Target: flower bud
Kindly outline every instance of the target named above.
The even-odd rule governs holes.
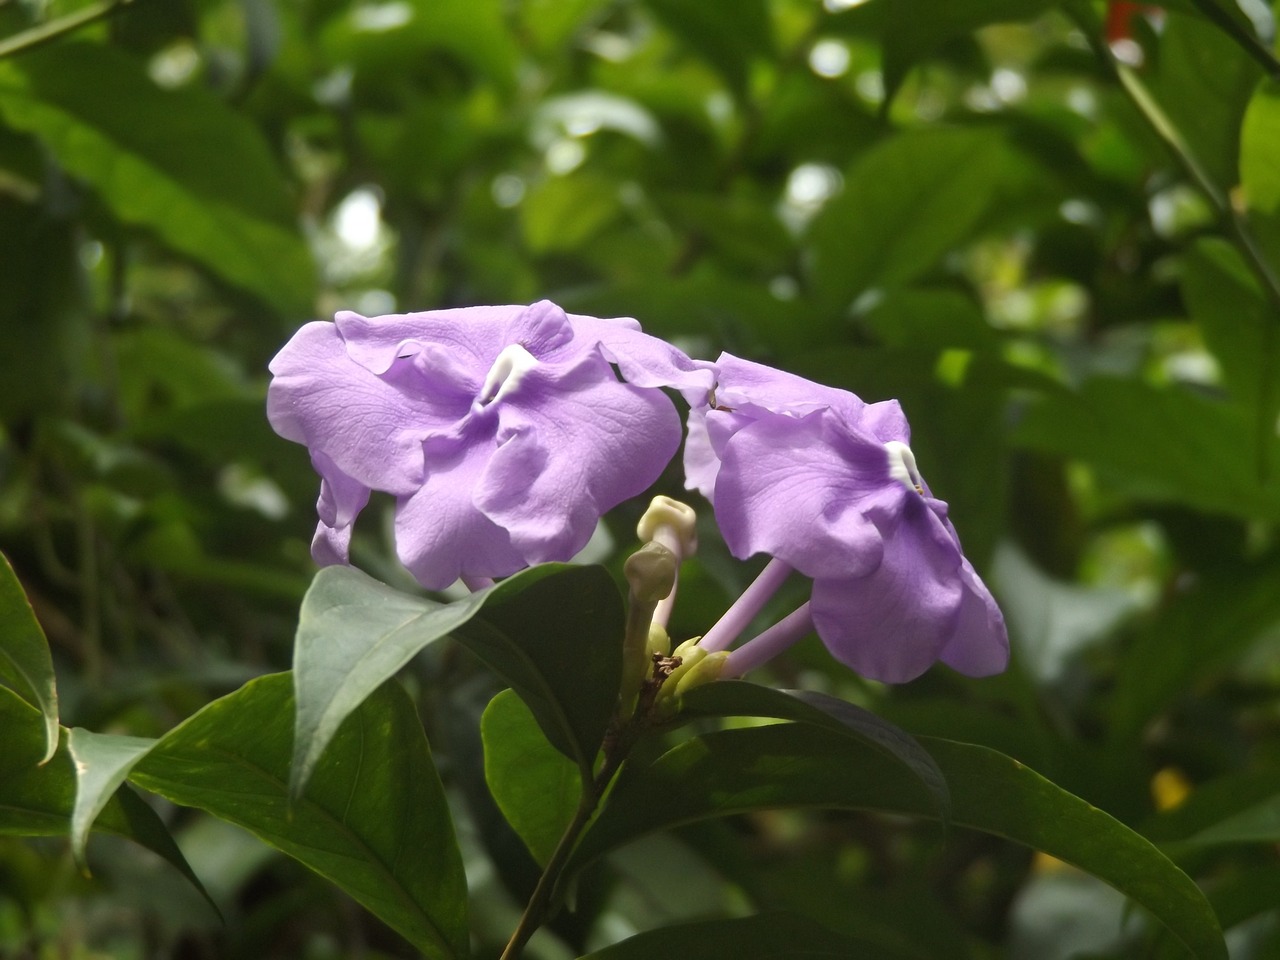
[[[648,542],[628,558],[624,565],[624,574],[629,584],[633,603],[655,605],[670,593],[675,584],[677,561],[671,550],[656,542]]]
[[[678,697],[699,686],[716,680],[720,677],[729,656],[729,651],[717,651],[703,656],[686,671],[677,678],[673,694]]]
[[[697,549],[696,512],[686,504],[665,496],[658,496],[653,498],[648,508],[637,524],[637,536],[643,542],[648,543],[656,540],[663,543],[679,557],[683,558],[693,555]]]
[[[669,636],[662,625],[655,623],[651,623],[649,628],[648,641],[646,648],[646,656],[650,661],[656,654],[665,657],[670,655],[671,645]]]

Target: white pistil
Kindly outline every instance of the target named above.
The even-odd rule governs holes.
[[[891,441],[884,444],[889,462],[889,472],[891,477],[923,496],[924,492],[924,485],[923,480],[918,470],[914,456],[908,445],[899,441]]]
[[[510,344],[504,348],[497,357],[487,375],[481,391],[472,406],[473,413],[477,413],[490,404],[498,402],[516,390],[526,375],[539,365],[539,361],[521,344]]]

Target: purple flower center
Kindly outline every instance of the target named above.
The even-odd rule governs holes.
[[[914,456],[909,446],[901,441],[890,441],[884,444],[885,450],[889,460],[889,472],[891,477],[922,496],[925,492],[923,479],[918,470]]]

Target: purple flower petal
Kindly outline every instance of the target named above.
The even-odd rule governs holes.
[[[702,403],[714,382],[715,375],[712,363],[692,359],[665,341],[641,332],[639,324],[631,318],[605,319],[571,315],[574,326],[583,335],[597,342],[604,357],[608,362],[617,365],[623,376],[628,382],[640,387],[670,387],[678,390],[691,405]]]
[[[480,483],[488,463],[488,451],[482,446],[459,445],[451,454],[440,454],[432,458],[432,468],[423,485],[412,494],[397,500],[395,530],[397,552],[401,561],[419,582],[429,589],[444,589],[464,574],[477,577],[500,577],[510,575],[528,564],[513,546],[507,532],[487,518],[474,504],[473,492]]]
[[[312,453],[311,462],[322,478],[320,495],[317,504],[319,522],[312,544],[312,556],[318,565],[323,566],[347,563],[352,526],[360,511],[367,505],[371,492],[369,488],[343,473],[328,456],[317,450]]]
[[[906,682],[920,675],[937,659],[953,633],[964,592],[958,573],[961,559],[958,547],[923,501],[912,504],[897,536],[885,539],[882,563],[874,573],[857,579],[822,577],[815,579],[810,608],[818,635],[834,656],[864,676],[890,683]]]
[[[653,484],[679,445],[679,418],[670,400],[661,392],[619,383],[608,365],[598,356],[591,356],[569,371],[558,370],[554,377],[535,369],[525,386],[501,410],[498,446],[476,491],[475,502],[485,515],[508,531],[513,542],[529,563],[568,558],[585,546],[601,514]]]
[[[334,322],[305,325],[273,360],[267,410],[273,426],[286,438],[308,445],[322,479],[321,522],[312,551],[320,562],[345,562],[353,521],[373,489],[397,496],[397,547],[404,562],[424,585],[441,589],[462,574],[477,578],[506,576],[532,562],[569,559],[589,538],[603,512],[652,484],[680,443],[680,421],[662,386],[705,394],[713,376],[707,364],[697,364],[672,347],[640,332],[635,322],[567,316],[557,305],[544,301],[528,306],[475,307],[368,318],[345,311]],[[615,362],[628,382],[620,382],[609,362]]]
[[[302,327],[269,365],[274,377],[268,390],[267,411],[272,427],[283,436],[324,454],[346,475],[368,487],[398,494],[408,494],[419,487],[423,474],[421,443],[432,426],[448,424],[431,398],[406,391],[379,378],[351,361],[334,324],[315,322]]]
[[[967,559],[963,559],[960,574],[964,591],[959,612],[951,636],[939,656],[942,661],[959,672],[972,677],[987,676],[1001,672],[1009,665],[1009,645],[1004,618],[994,599]]]
[[[716,517],[729,550],[742,559],[760,552],[775,556],[807,576],[863,576],[876,568],[882,557],[881,533],[865,514],[871,500],[902,498],[908,491],[885,486],[886,458],[880,446],[833,443],[824,410],[801,419],[769,414],[736,431],[726,444],[715,490]]]

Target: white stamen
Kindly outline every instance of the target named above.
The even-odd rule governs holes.
[[[486,406],[499,401],[516,390],[525,376],[532,370],[539,365],[539,361],[521,344],[511,344],[504,348],[497,357],[486,377],[482,390],[473,405],[473,412],[478,412]]]
[[[923,495],[924,490],[922,478],[918,470],[914,456],[908,445],[899,441],[889,441],[884,446],[888,456],[890,477]]]

